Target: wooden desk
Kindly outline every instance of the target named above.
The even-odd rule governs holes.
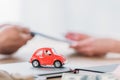
[[[94,57],[90,58],[92,57],[87,57],[79,56],[75,54],[74,55],[74,50],[70,49],[68,44],[60,42],[58,42],[46,39],[45,38],[35,37],[34,39],[28,42],[28,44],[23,47],[17,52],[13,55],[14,56],[8,57],[0,56],[0,64],[10,63],[19,62],[29,61],[29,60],[31,56],[35,50],[41,47],[50,47],[55,48],[57,52],[63,55],[67,58],[68,62],[67,66],[68,65],[70,66],[85,67],[98,66],[111,64],[115,64],[120,63],[120,54],[115,54],[111,53],[104,57],[99,58]]]

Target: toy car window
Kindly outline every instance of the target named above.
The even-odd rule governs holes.
[[[53,47],[52,52],[57,54],[57,53]]]
[[[41,56],[42,56],[43,51],[41,50],[39,51],[38,51],[36,55]]]
[[[51,55],[51,51],[47,50],[44,51],[45,55]]]

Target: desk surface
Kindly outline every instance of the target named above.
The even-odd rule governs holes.
[[[31,56],[35,50],[41,47],[50,47],[55,48],[55,50],[59,53],[63,55],[67,58],[68,62],[67,65],[69,66],[84,67],[99,66],[103,65],[116,64],[120,63],[120,54],[116,54],[110,53],[104,57],[88,57],[80,56],[76,54],[75,53],[73,49],[70,49],[68,44],[66,43],[59,42],[50,40],[44,38],[38,37],[36,35],[36,37],[27,43],[28,44],[23,47],[13,55],[11,56],[6,56],[0,55],[0,64],[10,63],[19,62],[29,61],[29,60]]]

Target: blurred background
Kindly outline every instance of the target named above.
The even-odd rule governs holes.
[[[1,24],[6,23],[13,23],[23,25],[28,27],[32,30],[41,32],[47,34],[52,35],[61,34],[65,32],[71,31],[75,31],[88,34],[99,37],[110,37],[119,38],[120,36],[120,0],[0,0],[0,22]]]

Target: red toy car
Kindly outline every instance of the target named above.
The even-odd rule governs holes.
[[[31,60],[30,58],[30,63],[32,63],[33,67],[38,67],[44,65],[54,65],[54,67],[58,68],[62,67],[64,63],[66,60],[63,56],[57,54],[54,49],[50,48],[41,48],[36,51],[35,52],[32,56]]]

